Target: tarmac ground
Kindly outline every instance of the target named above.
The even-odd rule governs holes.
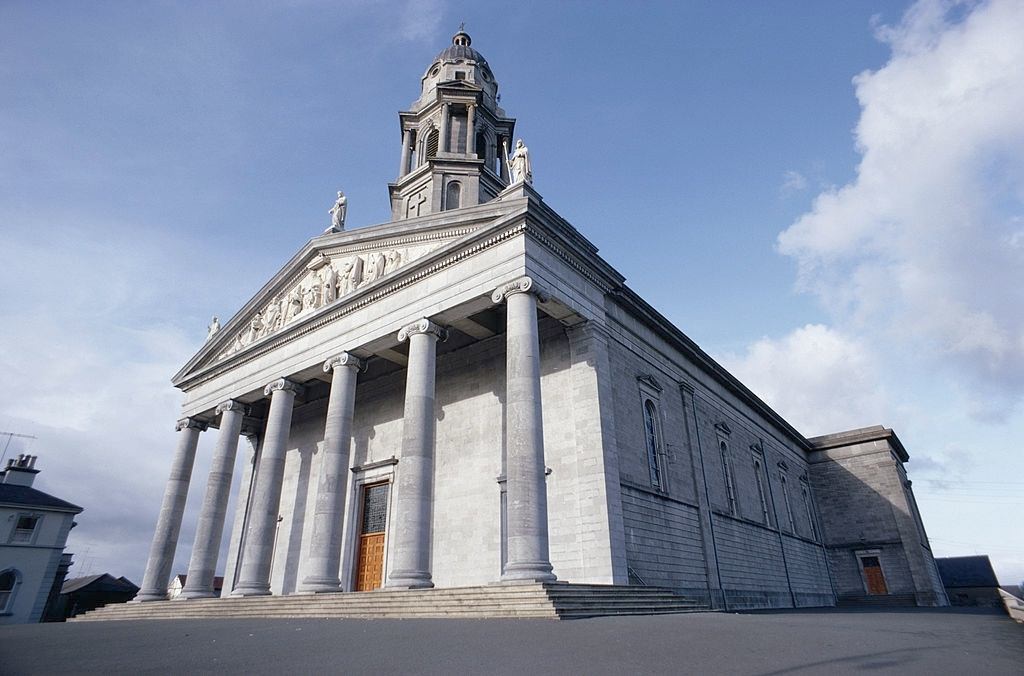
[[[224,674],[686,674],[913,674],[1024,675],[1024,625],[1016,624],[1000,611],[983,609],[808,609],[743,613],[695,613],[659,616],[611,617],[566,621],[523,619],[468,620],[464,619],[369,620],[327,619],[249,619],[100,622],[0,626],[0,673],[4,675],[85,673]]]

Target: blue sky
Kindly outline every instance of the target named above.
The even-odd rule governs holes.
[[[87,507],[71,540],[80,573],[110,571],[139,581],[171,454],[179,398],[168,379],[201,345],[210,316],[230,317],[306,240],[326,227],[335,189],[346,190],[349,228],[388,221],[387,184],[398,171],[398,113],[417,97],[420,76],[462,20],[496,73],[504,106],[532,151],[536,189],[595,244],[628,283],[808,435],[874,424],[894,427],[911,453],[910,472],[937,555],[988,553],[1004,583],[1024,579],[1024,548],[1011,515],[1021,514],[1024,359],[1024,118],[1012,112],[1024,109],[1024,14],[1018,2],[473,3],[292,0],[288,2],[5,2],[0,7],[0,283],[0,367],[10,380],[0,394],[0,430],[38,435],[28,450],[40,456],[40,487]],[[194,520],[187,515],[175,571],[186,568]],[[195,477],[205,477],[211,441],[200,449]],[[199,478],[189,498],[190,516],[203,496]]]

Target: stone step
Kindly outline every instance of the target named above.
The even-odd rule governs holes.
[[[851,596],[842,596],[837,599],[836,607],[867,607],[890,606],[904,607],[909,606],[916,606],[916,600],[914,594],[893,594],[889,595],[873,595]]]
[[[663,588],[627,586],[523,583],[422,590],[381,590],[372,592],[182,600],[163,602],[118,604],[99,609],[73,619],[77,621],[238,617],[534,617],[564,618],[627,614],[647,614],[707,610],[703,604]]]

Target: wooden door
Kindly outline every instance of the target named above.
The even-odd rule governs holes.
[[[356,591],[369,591],[381,587],[384,564],[384,544],[389,484],[385,483],[363,486],[362,491],[360,529],[357,546]]]
[[[875,595],[885,595],[888,593],[886,584],[878,557],[863,557],[861,560],[868,594]]]

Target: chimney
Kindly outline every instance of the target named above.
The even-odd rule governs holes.
[[[36,474],[38,474],[40,470],[34,468],[35,462],[38,456],[23,454],[19,454],[17,458],[11,458],[8,462],[7,466],[0,477],[5,484],[26,486],[31,487]]]

